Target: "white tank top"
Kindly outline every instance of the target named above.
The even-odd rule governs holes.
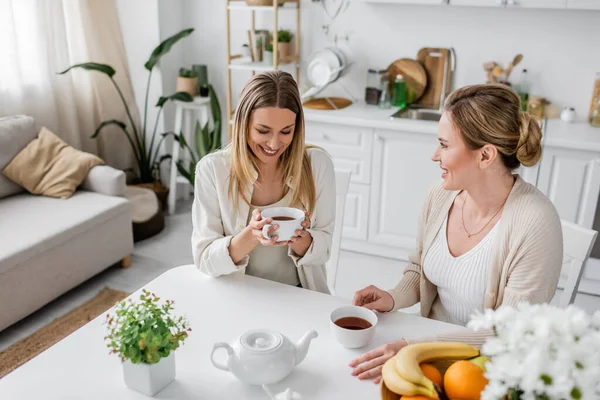
[[[448,216],[444,221],[425,257],[423,264],[423,271],[428,280],[436,285],[440,302],[448,312],[452,323],[466,325],[474,311],[483,311],[484,298],[488,280],[488,274],[492,253],[492,239],[497,229],[500,220],[479,243],[465,254],[455,257],[450,253],[447,240],[447,224]]]

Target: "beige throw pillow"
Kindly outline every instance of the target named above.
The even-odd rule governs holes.
[[[67,144],[45,127],[40,132],[37,138],[32,141],[12,159],[2,172],[7,177],[33,194],[66,199],[72,196],[76,189],[83,181],[92,167],[103,164],[103,160],[94,155],[77,150]]]

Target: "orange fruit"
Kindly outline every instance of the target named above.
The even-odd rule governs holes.
[[[443,379],[442,381],[442,376],[438,369],[434,366],[432,364],[422,363],[421,362],[420,367],[425,376],[440,388],[442,387]]]
[[[410,396],[408,395],[404,395],[400,397],[400,400],[432,400],[431,398],[426,396],[420,395]]]
[[[449,400],[480,400],[480,395],[488,383],[481,368],[475,364],[465,360],[454,362],[447,370],[443,378],[445,392]]]

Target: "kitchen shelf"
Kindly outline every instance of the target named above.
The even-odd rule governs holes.
[[[248,71],[253,73],[283,69],[287,71],[290,69],[295,70],[295,79],[299,83],[300,73],[300,52],[301,44],[300,39],[301,35],[300,31],[301,25],[300,21],[301,13],[299,0],[286,0],[283,5],[257,6],[248,6],[245,0],[226,0],[225,8],[226,14],[226,28],[227,80],[227,115],[233,116],[234,110],[232,96],[232,71]],[[283,60],[277,64],[269,65],[262,62],[253,62],[247,57],[243,57],[239,54],[232,54],[231,43],[231,11],[250,11],[249,15],[251,32],[256,30],[256,16],[257,12],[270,12],[273,19],[270,31],[273,36],[272,44],[274,51],[273,55],[276,60],[278,59],[278,42],[277,33],[280,27],[279,22],[279,11],[295,11],[296,16],[295,47],[295,53],[290,57]],[[231,119],[228,124],[228,135],[231,139],[232,128]],[[252,46],[254,43],[247,43]]]

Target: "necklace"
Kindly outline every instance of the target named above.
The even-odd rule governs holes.
[[[463,228],[467,234],[467,235],[469,239],[473,236],[477,235],[483,231],[495,217],[502,209],[504,206],[506,202],[508,197],[507,197],[499,208],[494,214],[480,230],[475,233],[472,233],[472,234],[467,231],[466,226],[464,220],[464,207],[466,203],[467,198],[465,195],[465,199],[462,206],[461,211],[461,217]]]

